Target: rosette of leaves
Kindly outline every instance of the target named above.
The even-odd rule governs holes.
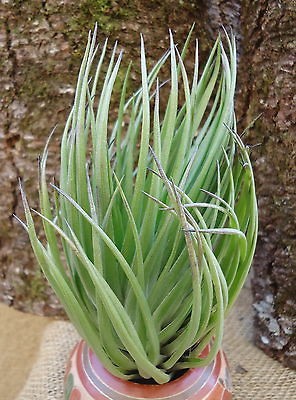
[[[201,74],[199,68],[197,42],[193,76],[189,78],[184,62],[188,39],[180,53],[170,33],[170,48],[147,73],[144,42],[141,36],[141,88],[129,98],[127,90],[131,67],[126,70],[115,121],[110,119],[110,105],[122,58],[116,44],[106,64],[107,40],[101,48],[96,45],[96,31],[89,38],[79,74],[73,107],[66,124],[61,142],[61,158],[59,184],[48,185],[46,178],[46,165],[49,149],[49,139],[40,160],[40,212],[30,209],[25,193],[21,187],[26,220],[23,225],[27,231],[38,262],[76,328],[103,364],[113,375],[125,379],[151,379],[160,384],[167,382],[180,370],[208,365],[214,358],[221,345],[225,315],[235,300],[246,278],[253,257],[257,235],[257,209],[253,175],[248,150],[236,131],[234,100],[236,76],[236,53],[234,37],[225,34],[217,39]],[[33,212],[43,220],[46,243],[38,238],[34,225]],[[170,78],[164,85],[159,78],[161,69],[167,62],[170,66]],[[164,112],[160,112],[160,98],[165,95],[163,86],[169,88]],[[210,351],[205,358],[198,357],[209,343]]]

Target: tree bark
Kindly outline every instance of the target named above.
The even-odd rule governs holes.
[[[37,206],[37,159],[52,128],[58,124],[49,162],[49,177],[57,172],[59,138],[73,98],[76,78],[88,31],[98,22],[100,42],[109,35],[111,45],[117,38],[125,51],[124,63],[139,59],[139,32],[144,33],[149,64],[156,60],[168,46],[168,28],[173,28],[177,42],[183,43],[192,24],[196,23],[194,34],[199,38],[201,60],[206,56],[221,26],[232,27],[238,40],[239,56],[239,73],[237,99],[237,113],[241,130],[262,111],[262,115],[245,139],[251,144],[263,143],[253,153],[260,211],[260,228],[257,254],[255,259],[253,284],[255,303],[256,341],[259,346],[288,365],[295,367],[296,342],[295,331],[296,312],[295,307],[295,228],[296,224],[295,193],[295,121],[292,114],[295,89],[293,74],[295,62],[295,1],[239,0],[184,1],[156,0],[81,0],[29,0],[2,0],[0,12],[0,95],[1,99],[0,130],[1,191],[0,197],[0,300],[19,308],[45,314],[57,314],[61,312],[60,306],[40,274],[29,245],[27,235],[18,227],[11,214],[23,215],[17,183],[17,176],[23,177],[26,190],[29,194],[32,207]],[[139,68],[136,64],[132,77],[135,88],[139,78]],[[193,49],[189,49],[189,58],[193,56]]]
[[[254,265],[253,287],[255,315],[255,339],[258,346],[290,367],[296,368],[296,250],[295,242],[296,214],[296,163],[295,94],[296,85],[295,76],[296,48],[295,43],[296,31],[295,27],[296,5],[294,1],[243,1],[241,21],[242,19],[243,52],[240,70],[239,92],[241,113],[244,123],[249,122],[262,111],[262,115],[247,137],[251,144],[262,143],[254,152],[255,172],[259,203],[260,223],[259,238]]]
[[[50,131],[58,124],[51,149],[48,168],[50,177],[57,171],[60,135],[73,98],[75,83],[88,32],[97,21],[100,42],[110,35],[110,46],[117,39],[125,50],[124,62],[127,66],[130,59],[139,60],[139,32],[143,33],[145,37],[149,64],[156,60],[168,47],[168,28],[174,29],[177,42],[183,43],[193,23],[197,21],[195,31],[200,40],[202,56],[206,54],[217,35],[217,29],[227,15],[227,24],[237,25],[237,14],[227,13],[231,1],[196,2],[184,1],[182,5],[168,0],[156,1],[135,0],[131,1],[89,0],[78,1],[72,0],[2,0],[0,7],[0,94],[1,100],[0,133],[1,187],[0,202],[0,300],[24,310],[48,314],[60,313],[60,307],[40,273],[32,254],[27,236],[12,217],[14,213],[22,217],[22,209],[17,180],[19,176],[23,178],[26,191],[30,194],[30,203],[32,207],[37,207],[37,157],[41,152]],[[139,66],[136,65],[132,77],[135,88],[139,79]],[[210,17],[213,24],[206,24]]]

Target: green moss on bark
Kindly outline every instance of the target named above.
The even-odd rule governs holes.
[[[132,18],[136,15],[136,9],[133,1],[129,1],[129,0],[117,2],[109,0],[85,0],[76,6],[72,10],[70,19],[67,22],[66,28],[64,32],[73,42],[75,50],[75,57],[81,57],[84,50],[84,42],[80,41],[77,41],[77,35],[81,32],[84,34],[93,29],[96,22],[98,25],[99,34],[107,36],[114,35],[118,31],[120,31],[122,20],[128,20]]]

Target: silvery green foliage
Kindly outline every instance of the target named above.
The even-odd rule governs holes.
[[[257,209],[253,175],[247,149],[236,132],[234,101],[236,74],[236,54],[234,38],[225,35],[226,51],[220,37],[216,41],[202,73],[198,71],[198,46],[193,76],[190,80],[183,62],[189,37],[180,55],[170,33],[170,48],[148,73],[146,67],[144,42],[141,36],[141,88],[127,100],[127,85],[130,72],[129,67],[122,86],[117,118],[109,133],[109,108],[122,57],[115,47],[106,65],[107,40],[102,48],[96,47],[96,31],[89,38],[78,79],[74,104],[65,127],[61,145],[60,183],[49,188],[46,181],[46,162],[48,154],[49,139],[40,162],[40,212],[34,212],[42,218],[47,242],[45,247],[37,237],[31,212],[23,188],[22,193],[26,216],[26,226],[33,249],[44,273],[54,289],[74,325],[110,372],[123,379],[152,378],[159,383],[167,382],[176,370],[207,365],[213,360],[221,344],[225,315],[236,298],[245,280],[253,257],[257,234]],[[170,91],[164,116],[160,117],[159,104],[162,90],[158,75],[164,63],[170,63]],[[212,348],[206,358],[197,358],[209,342]],[[181,91],[185,102],[180,106]]]

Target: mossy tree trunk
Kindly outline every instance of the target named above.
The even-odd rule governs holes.
[[[59,138],[64,123],[72,102],[78,69],[83,52],[89,29],[93,29],[95,22],[98,23],[99,39],[102,43],[106,36],[110,36],[110,46],[118,39],[125,50],[124,62],[127,66],[130,59],[139,60],[139,32],[144,33],[150,65],[168,48],[168,27],[172,28],[176,33],[176,40],[183,43],[194,21],[197,21],[196,32],[200,40],[202,54],[206,53],[217,35],[217,30],[227,14],[226,24],[237,26],[237,12],[233,14],[220,11],[215,0],[212,7],[205,6],[207,2],[193,2],[185,1],[181,4],[167,0],[162,1],[128,0],[113,1],[107,0],[42,0],[7,0],[0,3],[0,55],[1,59],[0,84],[1,99],[0,134],[1,185],[0,206],[0,299],[21,309],[50,314],[60,313],[60,307],[38,271],[26,234],[12,217],[13,212],[22,217],[22,209],[17,182],[18,175],[23,177],[26,190],[30,195],[30,202],[33,208],[37,206],[37,159],[51,130],[57,124],[56,134],[52,144],[48,170],[51,177],[57,169]],[[139,65],[134,65],[133,84],[136,88],[139,75]],[[210,17],[212,24],[205,23]]]
[[[295,61],[294,0],[270,1],[259,0],[163,1],[129,0],[66,0],[24,0],[0,2],[0,53],[1,59],[0,90],[1,103],[0,128],[1,191],[0,198],[0,299],[19,308],[50,314],[60,313],[60,307],[39,274],[26,235],[11,218],[12,213],[23,214],[17,185],[17,177],[22,176],[33,207],[37,204],[37,158],[51,129],[58,123],[56,138],[53,142],[49,168],[49,176],[57,170],[59,135],[72,101],[77,73],[88,31],[98,22],[100,40],[109,35],[111,44],[117,38],[125,51],[125,62],[138,59],[139,32],[144,33],[150,64],[161,55],[168,45],[168,26],[176,32],[176,40],[183,43],[192,23],[196,21],[195,32],[200,44],[201,59],[207,54],[222,24],[233,29],[238,39],[239,51],[239,76],[237,100],[237,112],[241,127],[245,126],[262,111],[263,115],[251,130],[246,140],[253,144],[262,143],[261,147],[253,149],[260,209],[260,235],[255,265],[254,287],[258,344],[292,365],[295,361],[295,337],[291,334],[296,317],[295,304],[295,247],[293,243],[296,224],[295,197],[295,135],[292,112],[293,96],[293,69]],[[136,65],[133,77],[135,87],[139,75]]]

